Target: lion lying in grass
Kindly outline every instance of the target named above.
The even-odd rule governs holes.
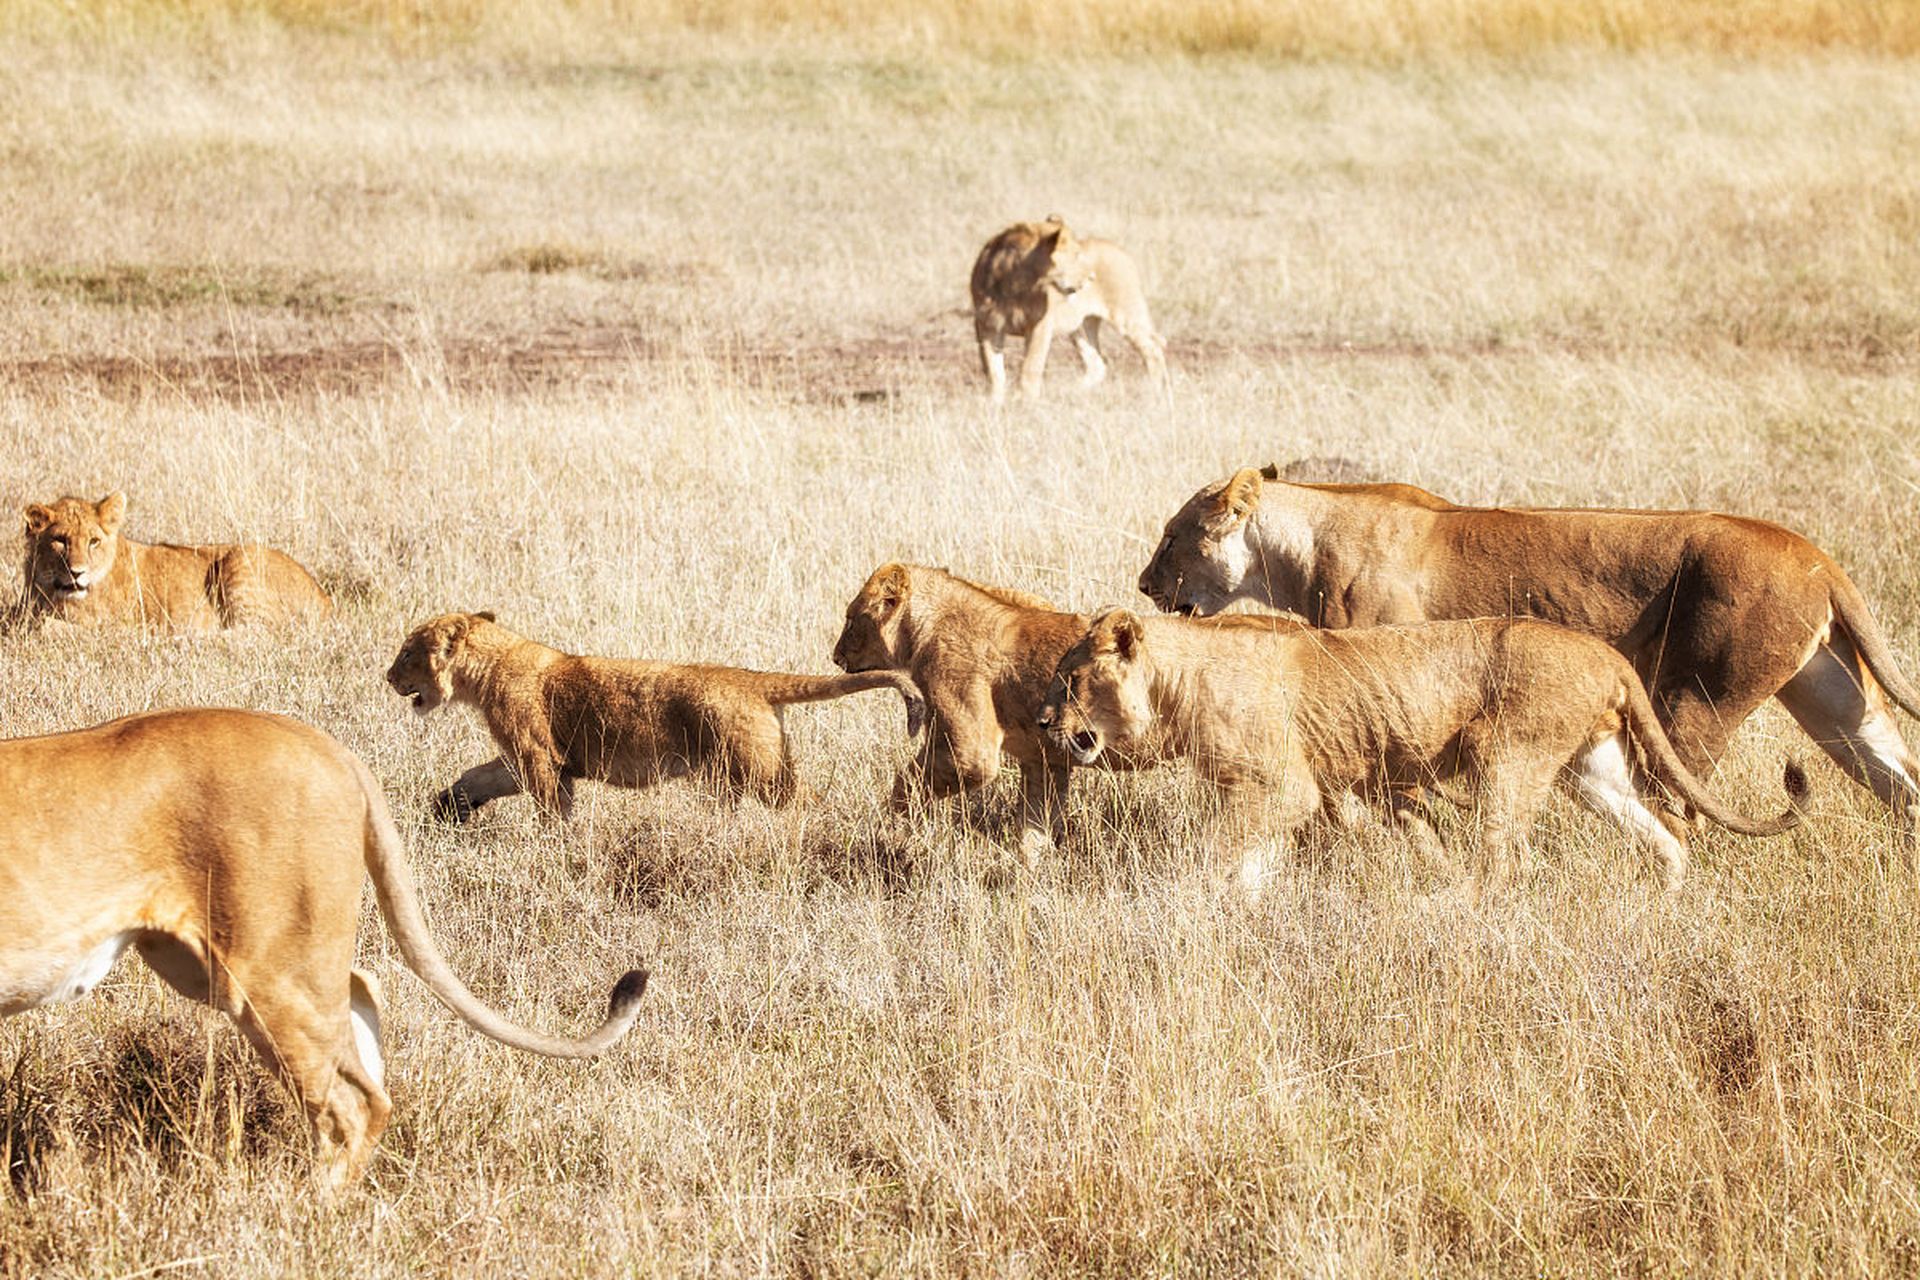
[[[909,736],[920,731],[925,703],[910,681],[895,674],[816,676],[766,673],[735,668],[570,655],[531,641],[498,624],[489,613],[436,616],[411,631],[385,677],[424,716],[446,703],[471,705],[479,711],[502,754],[466,772],[435,799],[435,815],[465,822],[474,810],[498,798],[526,791],[545,816],[570,818],[576,779],[591,779],[623,787],[644,788],[667,778],[693,775],[734,794],[751,793],[771,804],[786,804],[800,792],[780,710],[785,704],[831,699],[870,689],[894,688],[907,704]]]
[[[1777,835],[1797,825],[1807,783],[1797,764],[1787,765],[1786,785],[1793,807],[1773,820],[1753,820],[1722,806],[1682,764],[1655,718],[1640,679],[1622,656],[1597,639],[1534,620],[1489,619],[1323,632],[1221,628],[1173,616],[1142,619],[1123,609],[1102,613],[1060,662],[1036,723],[1079,763],[1092,763],[1114,748],[1139,762],[1189,758],[1225,799],[1226,840],[1233,848],[1251,848],[1241,867],[1242,884],[1255,893],[1265,869],[1257,837],[1266,832],[1289,834],[1355,790],[1468,783],[1481,826],[1477,872],[1496,883],[1505,878],[1510,850],[1526,852],[1528,831],[1549,789],[1564,773],[1582,801],[1654,848],[1669,892],[1681,887],[1688,861],[1684,823],[1656,816],[1639,784],[1635,762],[1697,811],[1730,830],[1753,836]]]
[[[282,717],[237,710],[197,709],[146,713],[75,732],[0,742],[0,783],[8,796],[0,822],[0,1016],[82,996],[101,981],[128,945],[175,991],[231,1015],[267,1064],[291,1089],[311,1122],[322,1165],[335,1185],[357,1179],[387,1122],[392,1103],[384,1089],[379,991],[372,975],[352,967],[363,883],[370,875],[382,914],[405,962],[448,1007],[477,1031],[518,1049],[562,1058],[596,1056],[625,1034],[635,1020],[647,974],[632,970],[614,987],[608,1019],[585,1040],[560,1039],[522,1030],[480,1002],[449,969],[422,916],[405,850],[379,787],[356,757],[321,731]]]
[[[116,622],[187,631],[206,631],[246,624],[316,621],[329,615],[332,601],[303,566],[280,551],[253,545],[188,546],[138,543],[119,534],[128,503],[124,494],[117,492],[96,503],[73,497],[25,507],[25,606],[28,611],[79,624]]]

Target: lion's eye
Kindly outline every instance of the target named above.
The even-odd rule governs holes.
[[[90,537],[89,546],[91,548],[95,548],[100,544],[101,540],[98,536]]]

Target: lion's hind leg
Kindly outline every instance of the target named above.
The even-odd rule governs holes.
[[[364,974],[351,974],[345,993],[311,975],[288,973],[254,978],[232,1014],[269,1069],[285,1081],[309,1118],[320,1164],[335,1189],[358,1179],[389,1118],[392,1103],[383,1086],[384,1067],[379,1058],[379,1015],[375,990]],[[360,1046],[367,1045],[375,1060],[370,1067],[363,1057]]]
[[[1084,366],[1084,372],[1080,383],[1084,387],[1094,387],[1107,377],[1108,366],[1099,349],[1100,317],[1089,315],[1072,334],[1072,340]]]
[[[1670,893],[1679,891],[1688,869],[1688,849],[1686,843],[1649,807],[1635,782],[1624,730],[1605,737],[1584,749],[1565,767],[1579,798],[1593,811],[1611,820],[1623,830],[1650,846],[1661,864],[1664,889]]]
[[[387,1123],[392,1103],[384,1090],[378,985],[369,973],[351,970],[344,993],[321,975],[336,971],[326,957],[296,956],[279,971],[211,975],[202,946],[165,934],[147,931],[135,941],[136,950],[161,979],[186,998],[218,1009],[230,1015],[268,1068],[286,1084],[309,1118],[321,1162],[335,1188],[356,1180]]]
[[[1901,819],[1910,839],[1915,836],[1920,815],[1920,765],[1905,742],[1885,696],[1844,633],[1837,633],[1830,644],[1821,646],[1795,676],[1776,695],[1808,736],[1850,777],[1867,787]]]

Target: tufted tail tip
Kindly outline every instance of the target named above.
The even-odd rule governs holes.
[[[649,972],[644,969],[633,969],[624,974],[614,987],[609,1000],[609,1017],[615,1019],[624,1018],[634,1010],[644,993],[649,979]]]

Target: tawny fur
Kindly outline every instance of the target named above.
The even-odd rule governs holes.
[[[1034,719],[1059,659],[1087,629],[1086,616],[1057,610],[1038,596],[969,582],[941,569],[894,563],[876,569],[847,607],[845,626],[832,654],[835,664],[850,672],[890,670],[907,674],[925,696],[930,713],[929,730],[915,767],[897,778],[892,801],[902,808],[920,793],[942,798],[979,788],[997,777],[1003,752],[1019,769],[1022,795],[1020,844],[1029,857],[1050,842],[1065,841],[1064,811],[1072,761],[1037,728]],[[1241,615],[1219,620],[1222,626],[1293,627],[1287,620]]]
[[[827,700],[870,689],[893,688],[907,705],[909,735],[918,731],[925,705],[910,681],[893,674],[817,676],[759,672],[730,667],[569,655],[520,636],[483,613],[441,615],[420,625],[406,639],[385,678],[424,715],[445,703],[471,705],[481,714],[501,755],[467,772],[435,800],[435,813],[462,821],[491,800],[525,791],[547,816],[570,817],[575,781],[585,778],[634,789],[689,774],[734,794],[751,793],[770,803],[785,804],[800,792],[779,708],[789,703]]]
[[[1055,743],[1086,763],[1115,748],[1137,763],[1186,758],[1223,794],[1227,844],[1244,851],[1264,836],[1288,834],[1356,792],[1467,782],[1480,812],[1480,868],[1499,880],[1515,848],[1522,850],[1539,805],[1564,769],[1584,775],[1596,748],[1617,749],[1622,766],[1637,753],[1649,774],[1714,821],[1748,835],[1774,835],[1796,826],[1806,784],[1796,765],[1788,768],[1788,791],[1796,807],[1773,820],[1751,820],[1721,805],[1680,762],[1654,717],[1641,682],[1621,655],[1594,638],[1541,622],[1491,619],[1328,632],[1216,627],[1200,621],[1107,611],[1062,658],[1038,718]],[[1621,804],[1662,859],[1667,887],[1678,888],[1687,867],[1684,826],[1659,822],[1622,767],[1619,791],[1602,798]]]
[[[1166,385],[1165,344],[1153,327],[1134,261],[1120,246],[1106,240],[1076,237],[1055,214],[1044,221],[1012,224],[989,240],[977,257],[971,274],[970,287],[980,359],[994,400],[1003,399],[1006,387],[1004,346],[1007,335],[1025,338],[1026,348],[1020,378],[1023,394],[1039,392],[1050,347],[1055,336],[1070,336],[1084,364],[1083,386],[1103,381],[1107,367],[1098,345],[1102,321],[1110,321],[1141,355],[1156,386]]]
[[[239,625],[311,622],[327,617],[333,607],[329,598],[305,567],[280,551],[257,545],[218,544],[199,546],[139,543],[120,534],[127,504],[125,494],[114,493],[96,503],[73,497],[25,507],[25,604],[28,611],[79,624],[118,622],[179,631],[207,631]]]
[[[322,1164],[336,1185],[358,1177],[390,1114],[379,1053],[379,991],[371,976],[352,968],[363,883],[371,875],[379,906],[404,960],[445,1004],[478,1031],[520,1049],[554,1056],[591,1057],[610,1047],[634,1022],[646,974],[631,971],[614,988],[608,1019],[585,1040],[560,1039],[522,1030],[479,1002],[450,970],[426,926],[400,837],[378,786],[359,759],[321,731],[285,718],[247,711],[198,709],[142,714],[69,734],[0,741],[0,886],[0,1016],[82,995],[104,976],[122,947],[131,945],[174,990],[232,1016],[271,1070],[289,1086],[310,1119]]]
[[[1246,469],[1195,494],[1172,518],[1138,585],[1160,608],[1207,614],[1242,599],[1297,612],[1325,628],[1516,614],[1552,621],[1607,641],[1630,661],[1648,686],[1655,711],[1688,769],[1707,777],[1736,729],[1763,701],[1775,696],[1840,767],[1894,808],[1910,831],[1920,812],[1920,766],[1898,731],[1887,695],[1910,715],[1920,715],[1920,691],[1904,676],[1862,594],[1832,559],[1791,530],[1766,521],[1710,512],[1470,508],[1407,485],[1304,485],[1281,482],[1274,471]]]

